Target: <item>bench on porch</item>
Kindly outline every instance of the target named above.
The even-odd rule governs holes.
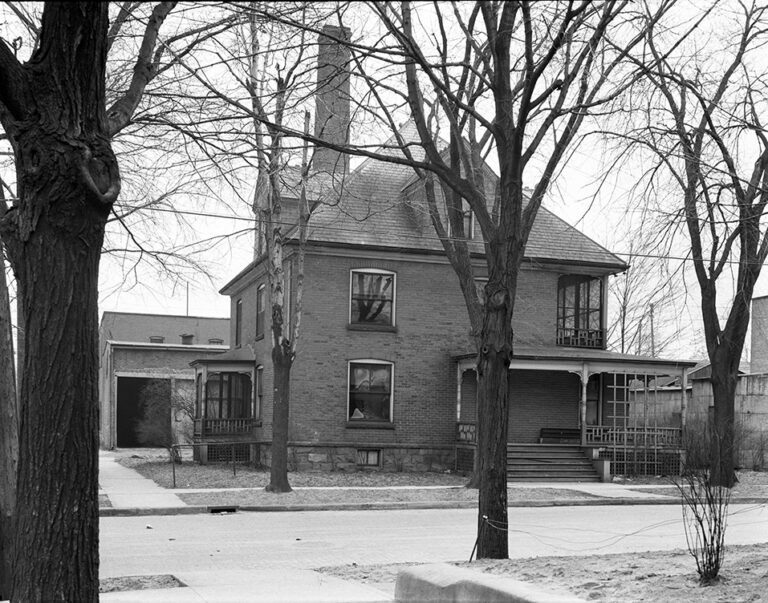
[[[581,438],[581,431],[577,428],[541,428],[540,432],[539,443],[579,443]]]

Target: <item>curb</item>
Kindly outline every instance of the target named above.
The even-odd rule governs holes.
[[[461,501],[459,502],[400,502],[340,503],[287,505],[233,506],[235,511],[259,513],[284,512],[394,510],[417,510],[474,509],[478,507],[475,501]],[[615,499],[602,498],[592,499],[525,501],[515,501],[508,504],[508,508],[522,508],[604,506],[681,505],[680,499],[661,499],[621,498]],[[105,507],[99,509],[99,517],[123,517],[157,515],[163,516],[195,514],[209,514],[222,512],[222,505],[144,508],[115,508]],[[768,498],[746,497],[730,499],[730,504],[768,504]]]

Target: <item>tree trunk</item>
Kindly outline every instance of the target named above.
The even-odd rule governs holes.
[[[10,306],[5,270],[5,263],[0,252],[0,599],[8,599],[11,594],[13,517],[15,502],[18,459],[18,408],[15,378],[12,330]]]
[[[711,363],[711,384],[713,389],[714,407],[714,414],[711,426],[711,443],[710,480],[713,485],[731,488],[736,484],[735,466],[736,446],[735,436],[735,395],[738,378],[736,372],[729,368],[726,356],[715,354],[715,361]]]
[[[478,460],[476,472],[479,476],[478,539],[477,558],[508,558],[507,479],[507,445],[509,402],[509,368],[512,352],[511,316],[512,312],[511,302],[514,298],[514,284],[510,285],[510,275],[500,278],[493,275],[493,267],[486,289],[486,304],[478,360],[477,454]]]
[[[272,451],[271,458],[270,483],[265,490],[277,493],[292,492],[288,479],[287,463],[288,459],[289,406],[290,394],[290,375],[292,364],[292,356],[290,349],[286,350],[285,346],[275,345],[272,355],[274,371],[273,394]]]
[[[15,261],[20,284],[19,302],[25,305],[27,343],[21,387],[21,417],[19,482],[16,510],[15,562],[13,600],[97,601],[98,594],[98,427],[97,346],[98,342],[97,307],[98,266],[105,214],[80,235],[59,232],[44,220],[24,247],[24,254]],[[57,203],[68,204],[82,200],[57,198]]]
[[[2,66],[11,76],[0,89],[0,98],[7,108],[0,115],[14,151],[19,199],[3,214],[0,229],[16,278],[25,339],[20,382],[19,464],[15,510],[12,600],[17,601],[98,601],[98,307],[98,267],[106,220],[119,191],[120,177],[109,140],[105,104],[105,77],[108,6],[102,3],[45,3],[38,49],[24,66],[13,62],[6,52],[2,53]]]

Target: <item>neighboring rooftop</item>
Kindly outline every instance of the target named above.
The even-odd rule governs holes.
[[[99,329],[101,346],[107,341],[134,342],[164,344],[229,345],[229,318],[151,314],[105,311],[102,316]]]

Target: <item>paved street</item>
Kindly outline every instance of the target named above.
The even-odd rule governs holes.
[[[354,563],[361,565],[412,561],[433,562],[468,559],[474,543],[476,511],[472,510],[414,510],[410,511],[344,511],[265,513],[241,513],[230,515],[187,515],[101,518],[101,576],[170,573],[188,571],[307,568]],[[523,557],[547,555],[596,554],[669,549],[685,546],[680,507],[673,505],[642,506],[556,507],[509,509],[513,529],[510,538],[510,557]],[[768,543],[768,507],[755,505],[732,505],[727,532],[728,544]]]

